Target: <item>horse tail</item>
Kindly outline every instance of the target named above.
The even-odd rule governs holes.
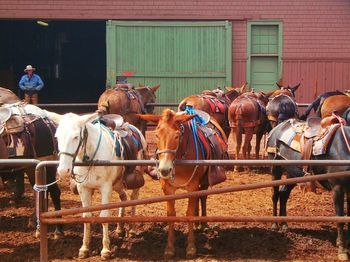
[[[318,109],[321,103],[322,98],[320,97],[322,96],[320,96],[316,98],[307,108],[305,112],[301,115],[300,119],[305,121],[312,110],[313,109],[316,113],[316,109],[318,113],[319,110]]]
[[[107,99],[103,101],[98,104],[98,109],[97,111],[102,114],[107,114],[111,113],[109,111],[110,104],[108,99]]]

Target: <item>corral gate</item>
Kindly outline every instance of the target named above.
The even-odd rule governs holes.
[[[116,76],[127,76],[128,82],[136,85],[140,84],[151,85],[161,84],[161,88],[157,92],[157,102],[178,102],[186,96],[197,93],[205,89],[212,89],[218,86],[231,86],[232,62],[232,25],[229,21],[213,22],[156,22],[140,21],[134,22],[130,21],[107,21],[106,39],[107,47],[107,86],[113,86],[116,82]]]

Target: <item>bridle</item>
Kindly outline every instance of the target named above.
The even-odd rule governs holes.
[[[88,132],[85,124],[83,128],[82,126],[80,130],[79,142],[77,148],[74,153],[72,153],[64,151],[59,151],[58,156],[62,155],[66,155],[72,158],[72,177],[76,182],[81,183],[85,181],[87,177],[87,175],[85,177],[82,181],[77,181],[76,178],[76,174],[73,173],[74,163],[81,147],[83,147],[84,151],[83,157],[82,161],[85,162],[90,161],[91,163],[88,168],[87,174],[88,174],[90,170],[94,163],[94,159],[99,148],[102,136],[102,132],[101,125],[100,123],[100,132],[97,146],[95,150],[91,159],[89,157],[86,152],[86,148],[88,136]]]

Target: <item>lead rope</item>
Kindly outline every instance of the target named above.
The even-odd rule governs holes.
[[[350,153],[350,146],[344,130],[344,126],[345,120],[341,117],[333,113],[332,112],[332,116],[336,118],[340,124],[341,128],[342,134],[346,143],[349,153]]]

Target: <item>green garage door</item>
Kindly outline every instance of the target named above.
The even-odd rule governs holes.
[[[282,48],[281,24],[277,22],[263,22],[252,22],[248,23],[248,60],[247,77],[251,87],[258,91],[269,91],[275,88],[275,84],[281,76],[281,56]]]
[[[113,86],[116,82],[116,76],[127,76],[128,82],[137,85],[141,84],[150,85],[160,84],[161,88],[157,92],[158,102],[178,102],[184,97],[201,91],[205,89],[212,89],[219,86],[231,85],[231,57],[232,43],[231,36],[232,28],[230,22],[133,22],[107,21],[107,86]]]

